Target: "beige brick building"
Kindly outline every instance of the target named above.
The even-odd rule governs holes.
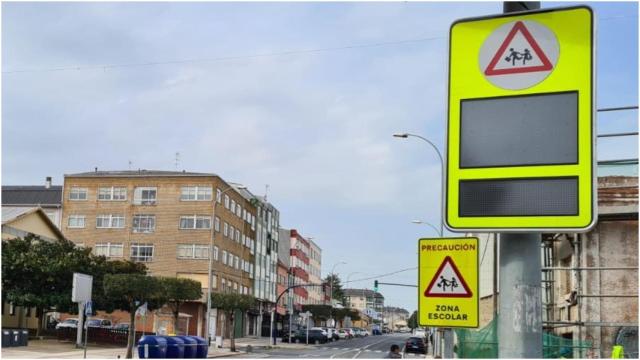
[[[185,277],[200,281],[205,295],[207,289],[207,276],[210,241],[215,229],[213,257],[213,291],[230,291],[252,295],[254,263],[256,208],[232,186],[215,174],[203,173],[139,170],[135,171],[99,171],[64,175],[62,230],[65,236],[80,246],[92,247],[95,253],[115,259],[127,259],[143,262],[147,265],[152,275]],[[187,304],[182,310],[181,321],[176,332],[203,335],[205,324],[206,298],[203,294],[200,302]],[[146,331],[174,332],[169,317],[165,317],[161,310],[148,325]],[[223,318],[214,311],[211,332],[220,335],[227,332],[221,326]],[[241,326],[235,329],[237,336],[246,332]],[[218,203],[214,215],[214,198]]]

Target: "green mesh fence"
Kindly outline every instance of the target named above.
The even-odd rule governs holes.
[[[459,358],[498,358],[497,318],[495,318],[482,329],[477,330],[459,329],[455,330],[457,338],[457,343],[454,350]],[[591,342],[568,339],[549,333],[543,333],[543,358],[579,358],[584,356],[586,350],[592,347]]]

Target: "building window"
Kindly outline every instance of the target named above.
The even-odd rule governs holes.
[[[214,223],[215,229],[216,232],[220,232],[220,218],[216,216],[215,219]]]
[[[157,200],[157,187],[136,187],[134,191],[134,205],[155,205]]]
[[[154,232],[155,228],[155,215],[137,214],[133,216],[133,233],[150,233]]]
[[[70,215],[68,219],[68,227],[71,228],[84,228],[85,226],[85,216],[81,215]]]
[[[69,200],[73,200],[78,201],[87,200],[88,194],[88,189],[86,188],[75,187],[71,187],[69,194]]]
[[[240,243],[240,237],[241,239],[240,232],[237,228],[235,231],[235,241],[239,243]]]
[[[238,270],[240,269],[239,264],[239,257],[237,256],[235,256],[235,263],[234,261],[235,266],[234,267]]]
[[[178,252],[178,258],[185,259],[208,259],[208,246],[202,245],[188,244],[190,245],[178,245],[177,254]]]
[[[180,229],[211,229],[211,216],[192,215],[194,216],[181,216],[180,221]]]
[[[233,267],[234,256],[233,254],[229,252],[228,255],[227,264],[228,266]]]
[[[230,200],[228,195],[226,193],[224,196],[224,204],[225,208],[229,209],[229,200]]]
[[[204,186],[183,186],[181,189],[181,201],[210,201],[212,198],[212,187]]]
[[[217,203],[221,203],[222,195],[222,191],[220,189],[216,189],[216,199]]]
[[[123,257],[123,244],[107,243],[97,243],[93,249],[94,254],[99,256],[114,257]]]
[[[104,215],[98,215],[96,219],[96,228],[124,228],[125,224],[125,219],[123,215],[111,214],[106,214]]]
[[[133,261],[148,262],[152,261],[154,249],[154,245],[131,245],[131,260]]]
[[[223,227],[223,234],[226,238],[228,236],[228,232],[229,228],[228,227],[228,223],[224,222]]]
[[[236,204],[235,200],[232,199],[231,202],[230,211],[235,214],[236,208]]]
[[[14,316],[15,316],[15,307],[13,303],[9,303],[9,315]]]
[[[232,240],[233,240],[235,231],[235,228],[232,226],[230,226],[230,229],[228,237]]]
[[[127,187],[100,187],[98,193],[98,200],[105,201],[121,201],[126,200],[127,196]]]
[[[227,251],[225,250],[223,250],[222,255],[222,261],[225,266],[227,263]]]
[[[218,261],[219,257],[219,248],[216,246],[214,246],[213,255],[213,259],[216,261]]]
[[[236,212],[236,217],[237,215],[240,219],[241,218],[242,212],[242,208],[239,203],[238,205],[237,203]]]
[[[217,275],[212,275],[212,288],[217,288]]]

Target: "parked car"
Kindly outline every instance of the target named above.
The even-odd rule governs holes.
[[[365,337],[370,335],[369,331],[366,329],[361,329],[361,336]]]
[[[324,327],[313,327],[309,330],[318,330],[323,332],[327,339],[327,341],[333,341],[332,333],[331,332],[328,328]]]
[[[56,329],[67,328],[77,328],[78,324],[78,319],[76,318],[68,318],[61,322],[56,325]]]
[[[413,353],[426,354],[427,349],[426,347],[425,340],[423,337],[419,336],[413,336],[406,340],[405,347],[405,353]]]
[[[327,342],[327,336],[325,331],[309,329],[308,334],[308,338],[309,344],[322,344]],[[293,342],[298,343],[306,343],[307,339],[307,331],[301,328],[292,338]]]
[[[427,334],[426,330],[418,328],[414,330],[414,336],[418,337],[422,336],[425,340],[427,336]]]
[[[351,339],[352,337],[347,329],[341,329],[337,330],[337,335],[338,335],[340,339]]]
[[[97,318],[99,319],[90,319],[86,321],[85,326],[85,327],[89,328],[110,328],[112,324],[110,320],[102,319]]]
[[[128,323],[120,323],[113,325],[113,327],[111,328],[118,330],[127,330],[128,332],[130,324]]]
[[[336,329],[335,328],[327,327],[321,327],[317,329],[321,329],[327,332],[327,336],[329,341],[336,341],[340,339]],[[313,328],[311,329],[315,329],[317,328]]]
[[[354,338],[355,336],[355,330],[354,332],[353,328],[345,328],[344,330],[348,333],[349,337],[350,338]]]
[[[286,342],[286,343],[290,342],[289,340],[289,332],[288,330],[284,332],[282,336],[282,342]],[[295,342],[296,337],[299,331],[301,330],[292,330],[291,333],[292,340],[291,342]]]

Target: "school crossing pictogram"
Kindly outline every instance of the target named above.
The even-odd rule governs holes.
[[[429,297],[472,297],[473,295],[468,285],[450,256],[446,256],[427,287],[424,292],[424,296]]]
[[[552,70],[553,66],[543,50],[522,21],[517,21],[502,43],[484,72],[486,76],[546,71]]]
[[[558,61],[560,52],[558,41],[554,32],[542,23],[531,20],[518,20],[505,23],[494,29],[484,41],[478,54],[479,70],[490,83],[503,89],[516,90],[528,88],[541,82],[554,71]]]

